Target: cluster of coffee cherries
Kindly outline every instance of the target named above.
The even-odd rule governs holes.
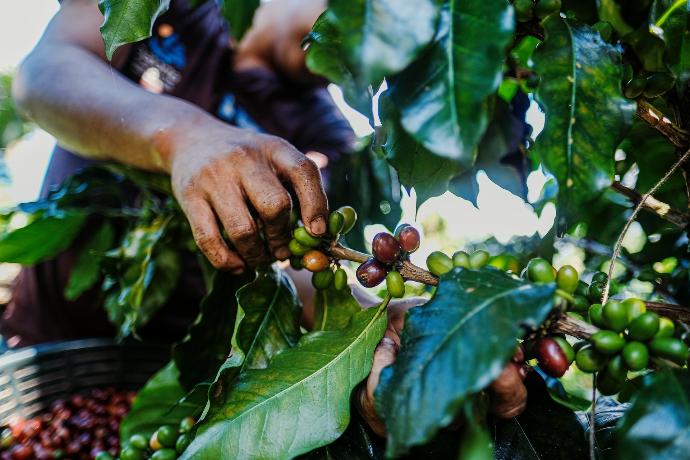
[[[17,418],[13,420],[5,427],[0,435],[0,460],[21,460],[32,459],[41,460],[56,459],[91,460],[103,450],[113,457],[119,449],[119,428],[121,420],[129,411],[134,394],[110,388],[92,390],[85,394],[76,394],[68,398],[54,401],[45,413],[31,419]]]
[[[497,268],[509,271],[517,272],[519,265],[516,258],[507,254],[502,254],[491,259],[489,252],[482,250],[477,250],[470,254],[464,251],[457,251],[451,257],[440,251],[433,251],[427,258],[426,262],[428,270],[437,276],[445,274],[455,267],[459,267],[475,269],[479,269],[490,263]]]
[[[357,218],[356,210],[349,206],[344,206],[330,213],[328,220],[328,235],[322,238],[311,235],[304,226],[298,224],[293,233],[293,237],[289,243],[288,247],[292,255],[289,262],[293,268],[298,270],[304,268],[312,272],[312,285],[319,290],[326,290],[332,285],[339,290],[344,289],[347,285],[347,274],[340,266],[339,261],[328,256],[325,251],[330,243],[351,230],[355,225]]]
[[[628,372],[642,371],[652,366],[652,358],[665,360],[680,366],[686,365],[690,352],[681,331],[672,320],[647,310],[645,302],[634,297],[622,300],[609,300],[604,306],[600,303],[608,275],[602,272],[595,273],[589,285],[580,280],[577,270],[568,264],[557,271],[544,259],[532,259],[527,266],[526,275],[531,281],[539,283],[556,282],[558,288],[557,293],[567,301],[567,315],[591,323],[600,329],[589,338],[571,345],[563,336],[542,337],[527,347],[538,362],[541,369],[550,376],[562,377],[573,361],[581,371],[588,373],[598,373],[597,388],[602,395],[612,395],[620,392],[628,377]]]
[[[168,425],[161,426],[149,437],[139,434],[132,435],[125,444],[117,457],[111,452],[102,452],[96,455],[95,460],[113,460],[117,458],[119,460],[175,460],[188,447],[192,440],[192,436],[191,431],[195,424],[194,418],[190,417],[183,418],[178,426]]]
[[[378,286],[385,278],[387,291],[391,297],[399,298],[405,295],[405,280],[398,270],[401,263],[409,259],[409,255],[418,249],[420,244],[420,235],[417,229],[408,224],[401,224],[396,229],[394,233],[382,232],[376,234],[372,241],[372,257],[365,261],[357,268],[356,276],[361,285],[368,288]]]

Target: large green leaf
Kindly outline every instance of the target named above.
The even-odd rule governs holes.
[[[438,34],[429,50],[419,59],[398,76],[390,80],[391,96],[400,110],[402,125],[417,141],[436,154],[453,159],[465,167],[471,166],[476,156],[476,146],[488,124],[491,108],[491,95],[495,93],[501,82],[506,48],[512,40],[514,26],[513,9],[507,0],[450,0],[442,11]]]
[[[621,92],[622,72],[620,50],[604,42],[599,34],[590,27],[552,16],[543,23],[548,37],[534,54],[535,70],[540,74],[541,82],[537,92],[538,101],[546,113],[546,123],[543,131],[537,139],[533,149],[535,155],[559,181],[559,200],[566,212],[573,212],[576,206],[596,196],[611,183],[614,173],[614,152],[631,122],[635,109],[634,103],[624,98]]]
[[[217,271],[214,275],[211,289],[201,303],[200,312],[194,323],[190,326],[188,334],[182,341],[173,347],[173,358],[180,373],[180,382],[184,388],[189,389],[201,382],[207,381],[215,377],[219,367],[226,359],[230,351],[235,319],[238,308],[236,294],[239,289],[250,281],[253,275],[239,276],[232,275],[228,272]]]
[[[522,327],[535,327],[541,324],[551,310],[555,288],[553,284],[534,285],[493,268],[486,268],[479,271],[457,268],[442,277],[436,294],[426,305],[410,309],[401,338],[401,350],[394,365],[384,369],[376,393],[377,409],[384,417],[388,433],[387,453],[393,456],[403,454],[411,446],[421,444],[428,440],[441,428],[449,424],[468,396],[483,389],[498,376],[513,352],[517,339],[522,336]]]
[[[65,298],[69,300],[74,300],[87,290],[96,284],[101,277],[100,264],[100,260],[99,256],[110,248],[114,239],[114,230],[112,225],[107,222],[103,224],[81,249],[75,265],[72,269],[70,275],[65,291]]]
[[[616,441],[615,456],[621,459],[640,458],[654,460],[687,458],[690,447],[690,374],[687,369],[663,369],[645,377],[644,382],[634,398],[630,408],[619,422],[615,436]]]
[[[247,30],[251,27],[255,11],[260,6],[261,0],[220,0],[221,11],[228,22],[230,27],[230,31],[234,39],[239,42]]]
[[[261,458],[284,459],[291,458],[332,442],[344,432],[349,422],[350,395],[354,387],[367,376],[371,368],[374,350],[384,333],[387,323],[385,308],[374,308],[361,311],[355,315],[347,328],[335,331],[318,331],[305,335],[295,347],[284,351],[273,358],[267,368],[259,370],[247,370],[225,391],[220,400],[211,402],[217,407],[203,422],[192,445],[185,452],[182,459],[257,459]]]
[[[101,27],[101,32],[104,41],[106,56],[110,60],[117,48],[123,45],[139,41],[151,36],[154,21],[169,8],[170,0],[99,0],[99,8],[104,16],[104,21]]]
[[[163,425],[177,425],[181,419],[187,416],[197,416],[203,408],[206,401],[205,394],[198,394],[193,398],[184,398],[186,393],[179,382],[179,372],[172,360],[154,375],[138,393],[131,409],[120,425],[120,436],[123,443],[127,441],[131,435],[136,434],[150,435],[159,427]]]
[[[346,327],[354,314],[361,310],[361,306],[353,296],[349,287],[338,291],[332,284],[328,289],[321,290],[317,290],[315,300],[314,330],[337,330]]]
[[[42,215],[25,226],[8,232],[0,236],[0,262],[6,262],[19,263],[23,265],[32,265],[51,258],[69,247],[72,242],[76,238],[86,222],[87,214],[76,211],[68,211]]]

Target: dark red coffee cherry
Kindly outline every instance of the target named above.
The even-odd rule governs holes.
[[[372,244],[372,253],[377,260],[385,264],[390,264],[395,261],[401,249],[400,243],[389,233],[382,232],[375,235]]]
[[[356,276],[359,282],[365,287],[369,288],[374,287],[381,283],[386,277],[386,270],[382,263],[372,257],[359,266],[356,272]]]
[[[560,346],[554,339],[547,337],[538,340],[536,344],[535,353],[539,363],[540,368],[547,374],[556,378],[563,376],[569,367],[568,359]]]
[[[410,253],[415,251],[419,248],[420,244],[420,235],[417,229],[413,227],[408,224],[401,224],[396,230],[395,235],[399,242],[402,249],[403,250]]]

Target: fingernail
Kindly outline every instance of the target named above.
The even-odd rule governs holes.
[[[274,253],[275,258],[279,260],[284,260],[290,257],[291,253],[289,249],[285,246],[282,246],[275,250]]]
[[[319,216],[311,221],[310,226],[310,227],[312,234],[317,235],[321,235],[325,233],[326,231],[326,223],[325,219],[321,216]]]

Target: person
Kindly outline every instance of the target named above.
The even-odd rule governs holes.
[[[58,143],[44,181],[43,194],[73,173],[96,161],[114,161],[140,169],[169,174],[174,194],[188,220],[199,249],[215,268],[239,274],[250,268],[288,257],[290,209],[297,207],[308,231],[317,236],[325,234],[329,203],[319,168],[348,150],[353,140],[351,129],[322,86],[306,69],[301,41],[325,6],[325,0],[275,0],[260,6],[251,27],[239,44],[232,41],[217,4],[211,0],[194,7],[186,0],[172,0],[169,10],[154,23],[152,38],[118,49],[111,63],[106,60],[99,27],[104,19],[94,0],[64,0],[38,44],[19,69],[12,92],[20,108],[41,127],[56,137]],[[111,334],[113,330],[98,303],[98,292],[90,292],[69,303],[62,294],[76,252],[69,249],[54,260],[22,270],[12,301],[0,321],[0,332],[14,345]],[[141,333],[143,337],[179,339],[196,314],[188,305],[197,305],[201,294],[200,277],[185,279],[168,304]],[[373,408],[373,392],[382,366],[393,361],[404,310],[421,301],[406,301],[390,308],[395,317],[376,354],[372,376],[362,388],[359,406],[371,425],[383,430]],[[523,395],[515,401],[524,408]],[[234,245],[226,245],[223,232]],[[261,228],[265,241],[258,236]]]

